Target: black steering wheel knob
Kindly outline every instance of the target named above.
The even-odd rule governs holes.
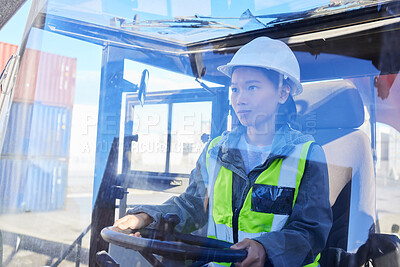
[[[160,225],[160,229],[163,233],[164,231],[164,240],[169,241],[175,241],[174,235],[176,224],[177,226],[180,222],[180,218],[175,214],[169,213],[163,217],[161,218]]]

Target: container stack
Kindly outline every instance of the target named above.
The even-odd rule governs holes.
[[[69,156],[69,149],[71,129],[71,117],[75,87],[76,59],[31,49],[27,49],[23,55],[14,93],[6,134],[0,158],[0,213],[6,213],[30,211],[46,211],[60,209],[65,206]]]

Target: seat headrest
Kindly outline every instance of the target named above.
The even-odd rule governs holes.
[[[352,129],[360,127],[364,122],[364,106],[360,95],[353,83],[347,80],[337,80],[331,81],[303,84],[304,92],[294,98],[298,112],[295,128],[299,128],[299,130],[306,131],[310,128],[317,129]]]

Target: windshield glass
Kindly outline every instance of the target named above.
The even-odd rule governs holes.
[[[400,120],[399,35],[400,11],[398,1],[285,1],[277,3],[262,1],[180,1],[168,0],[146,1],[53,1],[33,1],[23,39],[18,45],[0,41],[0,69],[5,66],[12,54],[18,53],[21,58],[3,71],[0,111],[0,244],[3,266],[95,266],[97,252],[105,250],[123,266],[150,266],[153,258],[137,252],[137,246],[128,247],[100,232],[127,214],[147,214],[150,218],[149,228],[163,231],[157,235],[144,231],[140,240],[154,238],[176,242],[182,250],[187,249],[163,225],[167,213],[177,214],[180,221],[175,228],[180,233],[190,233],[230,242],[218,245],[227,248],[245,238],[256,239],[263,233],[282,233],[300,221],[319,225],[319,230],[305,230],[323,243],[317,244],[308,237],[306,243],[291,243],[284,247],[288,266],[311,264],[326,246],[355,254],[372,233],[398,234],[400,215],[398,190],[400,186]],[[190,253],[186,251],[183,256],[161,254],[156,260],[166,259],[172,266],[191,265]],[[243,50],[253,41],[269,40],[279,40],[282,50],[275,52],[269,43]],[[212,252],[199,262],[223,262],[223,258],[209,258]],[[314,247],[317,253],[300,250],[289,252],[290,248]],[[252,64],[267,55],[276,59]],[[264,88],[271,89],[269,95],[260,93]],[[285,59],[287,50],[295,56]],[[227,231],[227,236],[221,236],[221,227]],[[282,239],[271,237],[271,244]],[[304,240],[297,235],[289,240]],[[264,245],[266,256],[272,254]],[[147,250],[154,244],[144,243]],[[234,256],[243,260],[243,254]]]
[[[277,24],[283,24],[299,20],[346,12],[376,5],[375,1],[366,0],[360,1],[328,1],[324,0],[314,1],[304,1],[297,3],[290,1],[285,1],[277,3],[270,3],[263,1],[251,1],[244,3],[238,3],[227,1],[188,1],[182,2],[176,1],[160,0],[151,2],[143,1],[119,1],[115,3],[107,1],[80,1],[73,5],[60,1],[48,1],[46,13],[50,15],[60,16],[66,19],[72,19],[131,32],[138,32],[144,35],[167,40],[177,43],[187,44],[254,30],[272,27]],[[57,26],[52,29],[57,32]]]

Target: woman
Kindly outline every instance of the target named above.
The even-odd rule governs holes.
[[[182,195],[170,199],[160,206],[139,206],[129,211],[128,215],[116,221],[115,225],[122,229],[131,228],[155,227],[165,213],[176,213],[182,221],[175,229],[184,232],[190,232],[207,224],[208,236],[235,243],[231,249],[245,249],[249,252],[247,258],[236,266],[317,266],[319,254],[324,247],[332,222],[332,216],[329,200],[329,186],[327,169],[322,148],[313,141],[312,137],[294,130],[289,126],[295,115],[295,106],[292,96],[301,93],[300,72],[298,63],[293,53],[287,45],[282,42],[265,37],[260,37],[243,46],[227,65],[217,68],[223,73],[231,78],[231,104],[240,122],[231,132],[227,132],[211,141],[200,156],[196,168],[192,171],[188,188]]]

